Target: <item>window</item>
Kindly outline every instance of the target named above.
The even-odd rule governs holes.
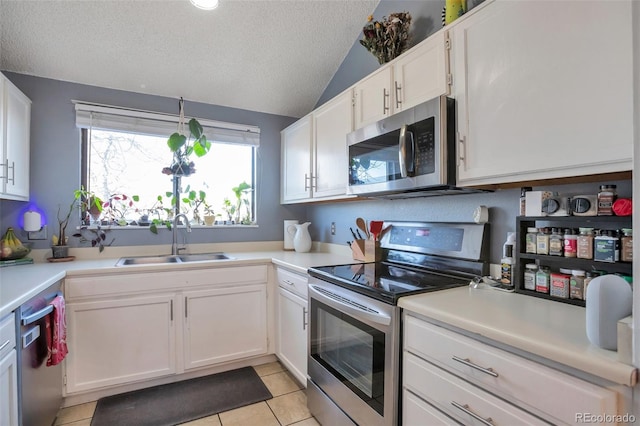
[[[124,110],[127,115],[115,115],[113,106],[109,112],[90,110],[106,107],[76,103],[76,123],[82,130],[82,185],[102,200],[105,207],[99,220],[124,224],[134,222],[144,224],[155,219],[162,221],[171,219],[176,212],[185,213],[193,224],[204,224],[205,216],[214,216],[217,223],[250,224],[255,223],[255,179],[256,159],[259,136],[255,128],[251,128],[252,135],[247,135],[247,130],[213,127],[211,123],[220,126],[218,122],[200,121],[212,145],[208,154],[202,157],[193,156],[196,173],[176,179],[177,188],[174,187],[174,175],[162,174],[162,169],[172,164],[173,156],[167,145],[167,137],[176,130],[177,117],[162,115],[160,121],[151,113]],[[152,117],[130,117],[139,113]],[[238,125],[223,123],[227,127]],[[132,205],[133,196],[137,196]]]

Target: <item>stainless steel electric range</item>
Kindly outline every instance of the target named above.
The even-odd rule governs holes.
[[[380,242],[382,261],[309,268],[309,312],[308,379],[307,398],[310,411],[323,425],[399,425],[400,338],[401,322],[400,308],[396,305],[400,297],[468,285],[471,279],[488,274],[488,225],[470,223],[384,222],[385,231]]]

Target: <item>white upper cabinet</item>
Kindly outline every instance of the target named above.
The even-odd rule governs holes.
[[[448,32],[440,31],[399,57],[395,62],[393,68],[394,81],[393,94],[394,101],[393,106],[396,112],[416,105],[439,96],[449,94],[448,77],[449,73],[448,54]]]
[[[330,198],[334,199],[346,197],[347,180],[348,176],[347,134],[353,130],[352,101],[351,92],[347,91],[331,100],[319,108],[282,131],[282,164],[281,199],[282,203],[304,202]]]
[[[309,114],[282,131],[281,136],[281,200],[283,203],[288,202],[293,202],[307,199],[311,197],[311,173],[312,123],[311,117]]]
[[[462,185],[494,184],[632,170],[633,127],[631,1],[550,2],[497,0],[481,6],[450,26],[453,83],[452,92],[457,104],[458,148],[458,183]]]
[[[5,77],[5,76],[0,74],[0,132],[2,139],[0,145],[0,198],[25,201],[29,199],[29,162],[31,101],[14,85]]]
[[[391,62],[354,85],[354,106],[355,128],[360,128],[374,122],[398,112],[439,96],[449,94],[448,74],[448,50],[447,31],[441,30],[407,51]]]
[[[333,99],[313,112],[314,153],[313,158],[314,171],[313,178],[313,198],[345,195],[348,182],[348,157],[346,137],[353,130],[352,107],[352,100],[350,93],[346,92]]]

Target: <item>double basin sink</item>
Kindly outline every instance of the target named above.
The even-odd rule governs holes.
[[[214,253],[193,254],[173,255],[150,256],[130,257],[121,257],[116,264],[116,266],[127,266],[140,265],[161,264],[184,263],[210,261],[233,260],[234,258],[220,252]]]

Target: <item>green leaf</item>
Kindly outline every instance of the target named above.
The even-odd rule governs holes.
[[[206,193],[202,190],[200,190],[199,193],[199,198],[200,200],[204,200],[206,197]]]
[[[176,152],[186,144],[187,140],[186,136],[180,134],[176,132],[172,134],[169,138],[167,142],[167,144],[172,152]]]
[[[186,197],[182,199],[182,202],[186,204],[189,204],[190,203],[190,199]]]
[[[134,195],[132,196],[133,200],[133,201],[137,202],[139,201],[139,197],[138,195]]]
[[[206,136],[202,135],[202,137],[194,142],[193,150],[198,157],[201,157],[208,153],[211,147],[211,142],[206,139]]]
[[[171,197],[173,196],[173,192],[166,191],[168,192],[165,193],[166,197]]]
[[[152,233],[157,234],[158,234],[158,230],[156,224],[154,223],[152,223],[149,228]]]
[[[189,127],[191,134],[195,137],[193,138],[198,139],[202,136],[203,130],[203,128],[199,122],[194,118],[192,118],[189,122]]]

